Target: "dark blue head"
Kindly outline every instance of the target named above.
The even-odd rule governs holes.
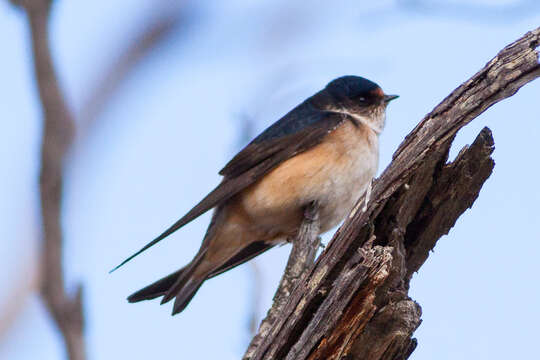
[[[345,102],[351,101],[359,105],[363,105],[367,106],[372,105],[378,105],[386,103],[398,97],[394,95],[385,95],[381,88],[375,83],[362,77],[354,76],[343,76],[332,81],[326,86],[326,90],[337,100],[340,102],[344,101]]]
[[[324,89],[313,96],[308,100],[310,104],[322,110],[335,111],[348,114],[361,119],[379,133],[384,126],[386,105],[392,100],[398,97],[397,95],[386,95],[380,87],[375,83],[362,77],[354,76],[344,76],[331,81]]]

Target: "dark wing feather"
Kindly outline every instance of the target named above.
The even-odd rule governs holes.
[[[224,202],[259,179],[265,174],[282,162],[320,143],[324,136],[336,128],[346,117],[339,113],[326,111],[321,111],[314,108],[308,102],[304,102],[266,130],[235,156],[219,173],[225,176],[222,182],[185,215],[160,235],[117,266],[111,272],[117,269],[144,251],[207,211]]]
[[[292,142],[296,140],[295,134],[303,133],[305,130],[312,131],[315,126],[325,126],[324,122],[330,115],[335,116],[339,116],[338,114],[320,110],[312,106],[309,101],[305,101],[280,119],[264,131],[258,136],[233,158],[219,173],[221,175],[231,177],[237,176],[274,154],[290,147]]]
[[[244,248],[231,258],[224,264],[210,273],[208,279],[216,276],[220,274],[246,262],[268,250],[276,245],[274,244],[268,243],[261,241],[250,244]]]

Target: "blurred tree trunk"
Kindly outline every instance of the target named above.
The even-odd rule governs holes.
[[[258,340],[248,348],[245,359],[365,359],[376,360],[407,359],[417,346],[412,334],[420,324],[421,307],[408,296],[409,282],[414,272],[418,271],[441,236],[448,233],[462,213],[474,203],[482,186],[491,173],[495,163],[490,156],[495,146],[489,129],[484,128],[470,147],[464,147],[454,161],[447,163],[449,150],[457,131],[495,103],[514,94],[522,86],[540,76],[537,48],[540,41],[540,27],[506,47],[474,76],[455,90],[417,125],[396,151],[392,162],[374,184],[371,199],[365,212],[361,200],[313,266],[296,283],[285,304],[281,306],[274,322],[259,329]]]

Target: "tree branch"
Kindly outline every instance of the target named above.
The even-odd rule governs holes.
[[[299,279],[306,275],[312,268],[318,248],[320,244],[319,231],[319,203],[313,202],[306,206],[304,213],[304,219],[296,237],[293,242],[293,246],[282,278],[273,299],[273,305],[269,310],[265,319],[262,321],[257,334],[253,338],[244,356],[244,360],[251,359],[255,351],[266,336],[268,336],[273,324],[280,315],[288,301],[290,295],[298,283]]]
[[[411,336],[420,323],[421,307],[408,297],[409,282],[414,272],[419,270],[440,237],[449,231],[461,214],[474,203],[484,182],[490,175],[494,165],[490,155],[493,150],[493,141],[490,130],[485,128],[470,147],[464,148],[453,162],[446,164],[449,150],[457,131],[495,103],[514,94],[520,87],[540,76],[537,48],[540,41],[540,27],[506,47],[479,72],[455,90],[421,121],[419,125],[407,136],[394,155],[393,160],[373,186],[371,200],[365,212],[359,210],[363,204],[361,199],[310,271],[304,274],[289,297],[286,304],[264,338],[252,352],[251,359],[407,359],[417,344]]]
[[[51,4],[50,0],[23,0],[18,2],[26,11],[30,27],[34,62],[34,68],[44,120],[41,154],[40,189],[41,209],[43,232],[43,244],[41,264],[41,295],[45,303],[61,332],[66,346],[69,358],[73,360],[85,360],[85,347],[83,337],[83,317],[80,285],[74,297],[70,298],[65,292],[65,283],[62,268],[62,251],[63,241],[61,225],[61,206],[63,161],[67,150],[73,138],[74,128],[72,119],[61,92],[50,53],[48,25]]]

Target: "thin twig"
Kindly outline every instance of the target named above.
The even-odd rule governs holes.
[[[261,323],[258,333],[254,337],[249,346],[243,358],[244,360],[251,359],[260,343],[265,338],[287,303],[290,295],[298,283],[298,282],[313,266],[316,254],[320,243],[319,230],[319,215],[318,210],[319,206],[317,202],[312,202],[304,208],[304,219],[296,237],[282,278],[273,299],[273,305],[269,310],[266,317]]]
[[[43,242],[41,266],[41,296],[62,334],[69,358],[73,360],[82,360],[86,359],[83,335],[83,317],[80,285],[75,296],[70,298],[65,292],[65,283],[62,268],[62,251],[63,241],[61,223],[61,207],[63,162],[66,152],[72,141],[74,132],[74,124],[60,89],[50,53],[48,26],[51,2],[47,0],[24,0],[19,3],[26,11],[31,31],[32,48],[35,72],[44,120],[42,144],[41,149],[40,192],[43,233]]]

